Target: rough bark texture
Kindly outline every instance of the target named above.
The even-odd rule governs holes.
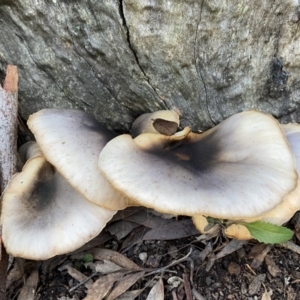
[[[0,196],[13,175],[16,171],[17,155],[17,126],[18,104],[18,71],[16,66],[7,66],[6,75],[3,87],[3,89],[0,84]],[[2,227],[0,223],[0,300],[6,300],[6,281],[8,262],[8,255],[5,250],[2,243]],[[1,211],[1,202],[0,204],[0,213]]]
[[[195,129],[207,129],[236,112],[253,108],[270,113],[285,122],[300,121],[300,57],[299,2],[290,0],[261,1],[219,0],[204,1],[194,0],[185,1],[179,0],[102,0],[73,1],[61,0],[7,0],[0,3],[0,72],[4,70],[7,63],[18,65],[20,70],[19,98],[21,114],[25,119],[33,112],[46,107],[67,107],[80,108],[93,113],[100,121],[117,130],[128,130],[134,118],[142,113],[167,108],[176,110],[182,115],[182,125],[191,125]]]

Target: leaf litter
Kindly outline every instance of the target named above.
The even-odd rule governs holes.
[[[205,300],[213,299],[270,300],[281,299],[296,300],[299,293],[300,272],[294,262],[299,260],[299,254],[282,247],[261,244],[256,241],[230,241],[222,235],[212,236],[200,235],[195,229],[190,218],[166,218],[139,207],[118,212],[100,235],[79,249],[68,255],[61,255],[42,262],[38,262],[16,259],[9,270],[7,283],[8,299],[21,299],[45,300],[50,299],[91,300],[95,299],[118,300],[140,299]],[[295,238],[292,244],[298,247],[298,240]],[[179,284],[173,284],[176,277]]]

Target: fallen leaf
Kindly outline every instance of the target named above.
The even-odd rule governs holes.
[[[81,282],[85,281],[88,277],[79,271],[72,267],[68,265],[65,265],[59,268],[60,271],[67,270],[68,274],[80,283]],[[88,288],[93,285],[93,281],[91,279],[84,283],[84,284],[86,288]]]
[[[205,248],[200,252],[199,257],[201,260],[202,261],[206,260],[205,259],[213,250],[211,242],[208,242]]]
[[[135,269],[136,270],[141,269],[139,266],[125,256],[118,252],[108,249],[100,248],[96,248],[91,250],[91,252],[93,255],[95,260],[109,260],[119,266],[123,268],[131,269]]]
[[[141,211],[126,218],[127,221],[133,222],[153,229],[153,228],[157,228],[172,222],[174,222],[174,218],[172,219],[169,218],[167,219],[160,215],[154,214],[151,211],[147,210],[141,210]]]
[[[248,255],[249,258],[253,258],[252,262],[251,263],[251,267],[255,269],[260,267],[262,264],[267,254],[272,248],[272,246],[270,245],[262,244],[258,244],[253,247]]]
[[[104,298],[109,292],[113,286],[115,282],[122,278],[124,276],[124,272],[117,272],[105,276],[101,276],[99,279],[94,282],[92,286],[88,289],[87,294],[87,296],[83,299],[86,300],[100,300]]]
[[[138,243],[143,241],[143,237],[149,230],[150,229],[144,226],[140,226],[136,228],[135,228],[125,239],[122,244],[121,249],[121,250],[125,249],[130,248]]]
[[[266,274],[260,274],[254,277],[254,278],[251,283],[250,281],[248,292],[248,293],[250,296],[254,295],[258,293],[260,289],[262,284],[264,281],[266,277]]]
[[[143,240],[171,240],[178,239],[195,235],[199,234],[198,230],[195,227],[191,219],[185,219],[178,221],[174,221],[158,228],[151,229],[151,230],[147,232],[143,238]]]
[[[162,279],[160,278],[157,283],[153,286],[148,295],[146,299],[147,300],[164,300],[164,287]]]
[[[139,224],[135,223],[125,220],[120,220],[108,226],[106,230],[112,235],[116,236],[117,239],[120,240],[127,236],[133,229],[139,226]]]
[[[115,284],[115,286],[111,292],[106,299],[107,300],[113,300],[125,292],[134,284],[141,278],[142,278],[145,273],[143,270],[142,272],[138,272],[133,274],[129,274],[125,276]]]
[[[218,259],[228,255],[236,251],[242,247],[244,245],[248,243],[248,241],[241,240],[237,240],[233,239],[216,255],[215,259]]]
[[[86,263],[85,266],[88,267],[94,271],[92,272],[97,272],[103,274],[107,274],[112,273],[118,271],[119,271],[123,268],[108,260],[100,260],[102,261],[97,261],[94,263]]]
[[[267,266],[269,272],[272,276],[273,277],[279,276],[281,273],[281,271],[279,267],[278,267],[273,259],[267,255],[265,258],[265,262]]]
[[[38,270],[34,270],[31,274],[27,279],[23,287],[22,288],[18,297],[18,300],[25,300],[23,299],[30,300],[34,300],[35,296],[35,293],[39,279],[39,275]]]
[[[115,222],[116,221],[123,220],[132,215],[139,212],[140,211],[145,209],[142,207],[136,206],[138,207],[129,207],[123,210],[118,211],[113,217],[110,222],[111,223]]]
[[[144,288],[142,289],[130,291],[128,291],[124,293],[116,298],[114,299],[119,300],[132,300],[137,298],[144,290]]]

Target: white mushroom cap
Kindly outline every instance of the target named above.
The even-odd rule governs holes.
[[[149,113],[143,114],[137,118],[134,122],[132,126],[131,133],[132,137],[134,138],[139,135],[145,133],[160,133],[168,136],[173,134],[177,131],[179,124],[179,115],[175,111],[167,110],[161,110],[153,113]]]
[[[268,222],[273,224],[280,225],[290,220],[297,211],[300,210],[300,178],[298,175],[298,183],[296,188],[291,192],[286,195],[281,203],[271,210],[261,215],[257,216],[253,218],[242,220],[248,222],[253,222],[257,220]],[[288,124],[286,125],[281,125],[282,128],[286,136],[296,160],[297,164],[297,171],[300,175],[300,124]]]
[[[59,173],[54,171],[44,157],[40,156],[36,156],[27,161],[23,168],[22,172],[16,174],[11,180],[3,194],[1,220],[3,241],[8,253],[14,256],[37,260],[44,260],[56,255],[70,252],[80,247],[99,234],[106,224],[113,216],[117,212],[102,208],[86,200],[68,184],[68,183]]]
[[[178,132],[174,142],[174,136],[169,137],[155,134],[143,134],[134,139],[127,135],[119,136],[108,143],[100,153],[99,167],[113,186],[131,199],[161,212],[191,215],[199,214],[219,218],[244,218],[257,216],[273,208],[281,202],[284,196],[293,190],[297,183],[297,175],[294,157],[283,133],[277,121],[270,116],[254,111],[249,111],[234,115],[217,126],[201,134],[190,133],[178,141]]]
[[[28,123],[29,128],[33,133],[41,150],[46,158],[69,183],[82,195],[90,201],[100,206],[110,209],[124,209],[127,205],[127,200],[119,193],[113,189],[104,177],[98,170],[97,166],[99,154],[104,146],[114,135],[105,128],[91,115],[79,110],[65,109],[44,109],[30,116]]]

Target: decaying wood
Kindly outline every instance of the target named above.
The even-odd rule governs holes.
[[[7,68],[3,89],[0,85],[0,193],[3,192],[11,177],[16,172],[17,152],[17,122],[18,104],[17,100],[18,96],[17,94],[18,90],[18,72],[16,66],[8,65]],[[8,262],[8,256],[1,242],[1,225],[0,228],[0,293],[0,300],[6,300],[6,278]]]

